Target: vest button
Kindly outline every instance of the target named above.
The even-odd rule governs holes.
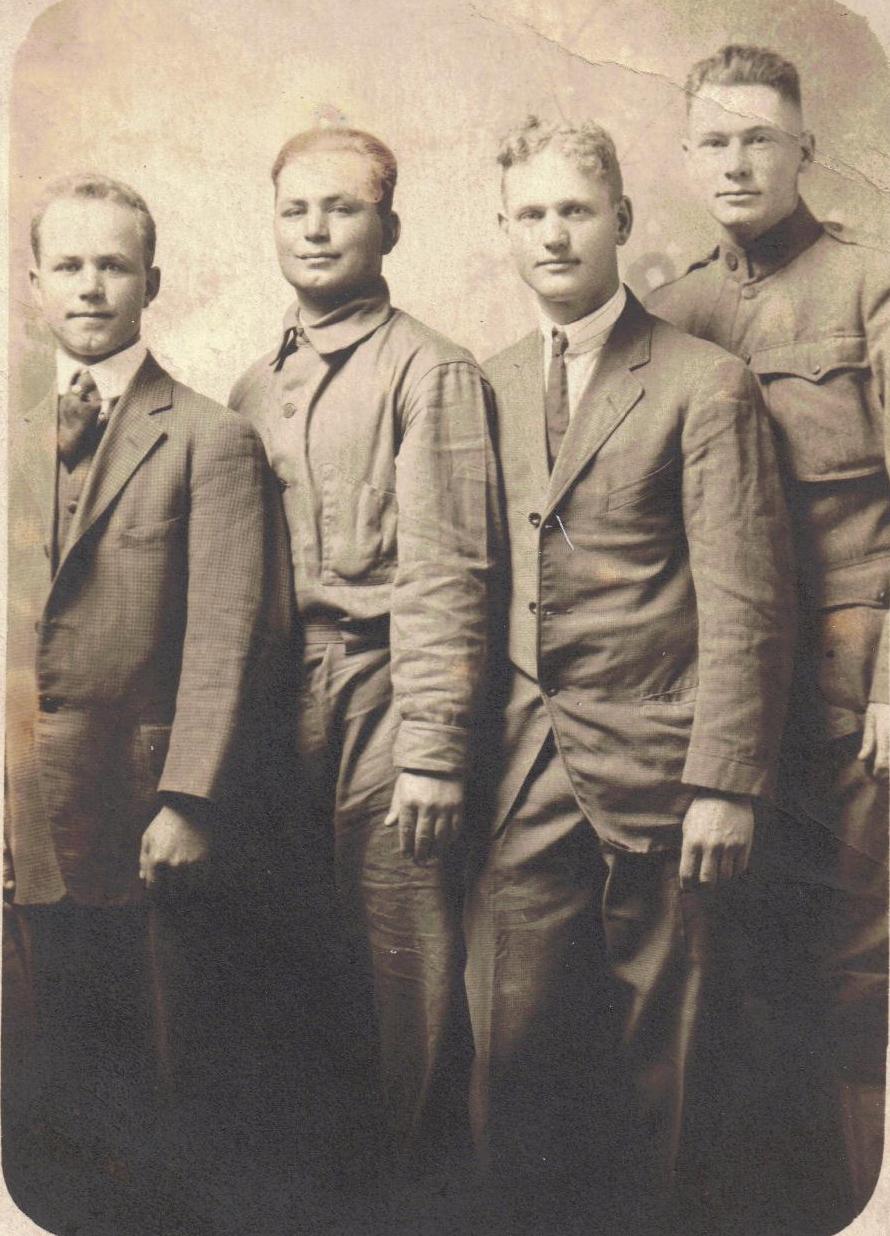
[[[532,526],[536,528],[540,526],[541,520],[541,515],[537,512],[532,512],[528,515],[528,519]]]

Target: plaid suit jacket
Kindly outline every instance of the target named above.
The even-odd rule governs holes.
[[[53,393],[11,427],[7,716],[7,838],[16,877],[16,901],[25,904],[49,903],[68,895],[85,904],[120,905],[139,897],[138,852],[142,833],[157,809],[159,791],[182,793],[213,801],[225,800],[248,719],[270,702],[269,677],[285,651],[290,628],[289,572],[278,498],[258,440],[247,422],[174,380],[149,355],[115,410],[96,455],[54,577],[50,573],[56,457],[56,398]]]

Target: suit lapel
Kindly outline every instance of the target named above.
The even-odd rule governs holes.
[[[72,521],[60,563],[60,571],[72,549],[101,516],[156,444],[167,435],[163,425],[152,419],[154,413],[167,409],[172,405],[172,380],[149,354],[115,409],[98,448],[82,494],[77,513]]]
[[[57,397],[53,390],[23,418],[26,430],[22,440],[20,456],[20,467],[39,511],[46,543],[50,543],[53,533],[56,477]]]
[[[651,336],[651,318],[628,290],[627,303],[604,347],[591,382],[574,413],[555,462],[548,489],[547,513],[554,509],[582,470],[596,454],[644,393],[644,388],[635,370],[648,362]]]
[[[512,362],[512,370],[504,380],[502,410],[509,423],[503,425],[499,434],[503,454],[513,458],[516,466],[526,472],[528,485],[523,484],[521,488],[543,497],[547,492],[549,482],[544,403],[543,352],[540,332],[536,330],[517,345]]]

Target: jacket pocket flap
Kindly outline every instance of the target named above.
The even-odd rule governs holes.
[[[860,335],[826,337],[816,340],[799,342],[761,350],[752,355],[750,366],[762,380],[767,381],[774,377],[792,375],[813,382],[820,382],[835,371],[854,368],[867,368],[869,364],[865,337]]]

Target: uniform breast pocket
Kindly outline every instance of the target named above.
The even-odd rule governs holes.
[[[657,510],[666,506],[678,492],[679,471],[679,459],[673,457],[657,468],[631,481],[610,488],[606,498],[606,511],[617,512],[633,515],[637,509]]]
[[[812,482],[848,479],[869,474],[884,466],[880,411],[872,393],[872,379],[865,338],[857,335],[828,337],[770,348],[754,354],[751,361],[778,432],[787,468],[799,481]]]
[[[397,502],[394,492],[345,475],[330,464],[323,467],[322,506],[322,581],[329,585],[362,585],[390,582],[395,569],[397,536]]]

